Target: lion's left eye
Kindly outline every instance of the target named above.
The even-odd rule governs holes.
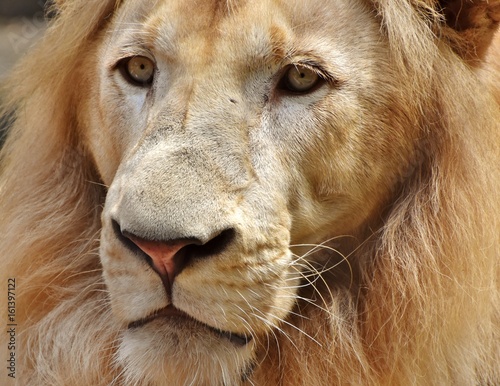
[[[280,81],[279,87],[283,90],[288,91],[295,93],[306,93],[313,90],[323,79],[319,76],[317,72],[305,66],[299,65],[291,65],[287,70],[284,75]]]
[[[155,70],[155,66],[154,62],[150,59],[144,56],[134,56],[129,58],[123,59],[118,65],[119,68],[124,78],[130,83],[137,86],[145,86],[151,84],[153,79]]]

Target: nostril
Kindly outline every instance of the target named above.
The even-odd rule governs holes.
[[[188,247],[191,257],[196,258],[202,258],[218,254],[224,251],[233,240],[236,233],[234,229],[230,228],[225,230],[224,230],[210,240],[204,244],[200,245],[192,245]]]
[[[120,225],[116,220],[112,219],[112,227],[116,238],[122,242],[127,248],[136,254],[138,254],[143,255],[144,253],[127,235],[128,232],[123,232]],[[148,263],[152,263],[149,260]],[[146,257],[149,258],[149,256]]]

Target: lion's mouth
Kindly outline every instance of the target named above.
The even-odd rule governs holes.
[[[146,317],[130,323],[128,326],[129,329],[135,329],[143,326],[154,320],[162,318],[170,318],[174,317],[183,319],[187,321],[193,322],[207,329],[220,337],[228,340],[236,346],[244,346],[252,340],[252,336],[221,330],[206,324],[192,317],[186,313],[178,309],[172,305],[168,306],[155,312]]]

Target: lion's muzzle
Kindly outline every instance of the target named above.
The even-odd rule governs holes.
[[[293,266],[289,248],[290,220],[282,190],[272,194],[268,184],[280,181],[258,176],[249,160],[245,158],[244,146],[222,136],[216,137],[212,131],[207,140],[198,134],[187,136],[180,134],[163,137],[158,133],[145,136],[122,162],[108,191],[102,217],[101,260],[113,311],[124,327],[135,326],[127,331],[127,336],[150,333],[160,328],[166,335],[165,342],[183,340],[200,342],[217,337],[238,347],[253,341],[253,337],[266,333],[287,315],[293,304],[298,274]]]

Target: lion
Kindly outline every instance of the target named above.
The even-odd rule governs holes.
[[[19,64],[6,83],[3,115],[11,117],[8,137],[1,153],[0,202],[1,282],[8,294],[2,297],[1,320],[9,330],[1,334],[4,384],[93,386],[166,385],[238,386],[411,385],[500,385],[499,212],[500,166],[500,38],[495,34],[500,20],[500,0],[361,0],[279,1],[207,0],[56,0],[46,36]]]

